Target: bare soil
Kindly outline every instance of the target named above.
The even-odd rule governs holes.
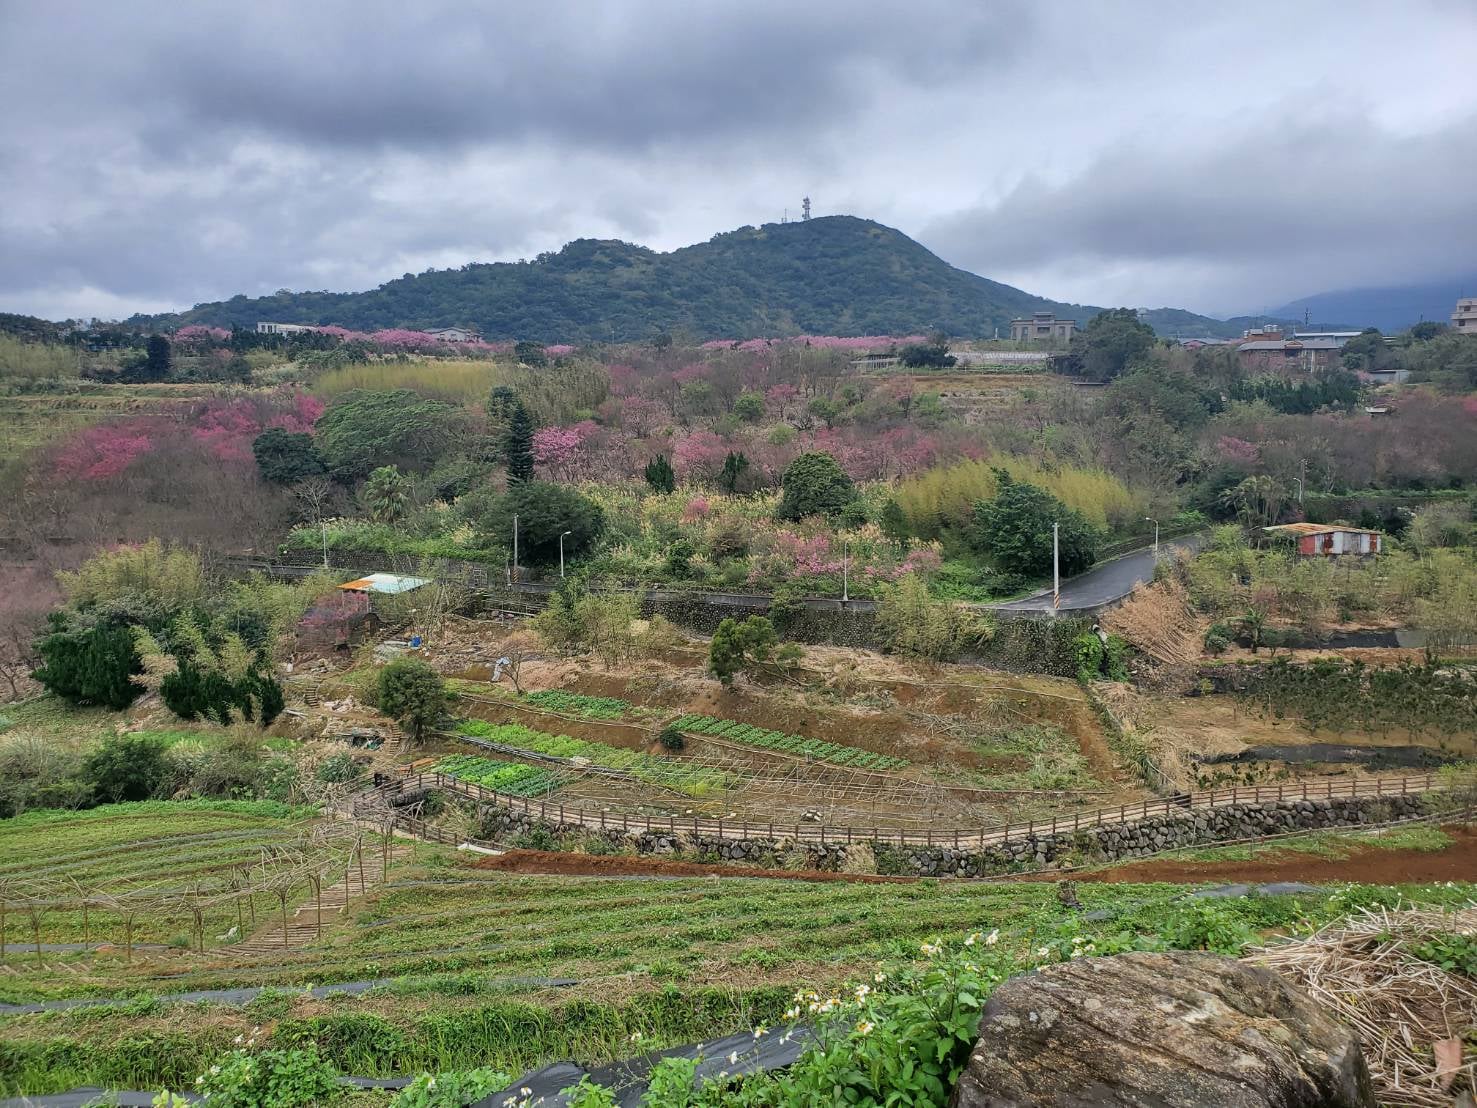
[[[532,850],[513,850],[500,855],[486,857],[475,864],[476,868],[504,872],[547,875],[610,877],[625,876],[662,877],[766,878],[822,882],[850,881],[863,883],[914,882],[917,878],[862,874],[850,874],[810,870],[766,869],[735,865],[704,864],[644,856],[598,855]]]
[[[1349,882],[1373,884],[1411,884],[1454,880],[1477,881],[1477,828],[1450,826],[1443,828],[1453,840],[1452,845],[1440,851],[1394,850],[1360,845],[1346,858],[1330,858],[1294,851],[1272,851],[1246,861],[1196,862],[1168,859],[1161,861],[1149,860],[1073,875],[1072,880],[1100,883],[1134,883],[1147,882],[1196,883],[1207,882],[1242,883],[1294,880],[1314,884]],[[1055,880],[1047,873],[1032,879]]]

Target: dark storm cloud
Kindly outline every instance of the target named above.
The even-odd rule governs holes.
[[[987,272],[1101,266],[1219,266],[1228,276],[1250,267],[1263,272],[1258,287],[1276,297],[1310,291],[1305,282],[1320,279],[1335,288],[1468,272],[1477,253],[1477,224],[1468,183],[1477,179],[1477,113],[1425,134],[1397,135],[1362,118],[1326,119],[1316,126],[1270,125],[1219,134],[1214,143],[1197,150],[1182,144],[1121,146],[1106,152],[1059,185],[1028,179],[1002,197],[932,222],[923,234],[925,241],[945,243],[961,265]]]
[[[736,4],[503,2],[481,6],[450,2],[308,3],[278,1],[245,8],[173,5],[139,5],[97,6],[66,29],[68,52],[99,68],[83,81],[152,111],[144,127],[152,145],[171,149],[188,134],[234,127],[335,146],[437,147],[449,144],[547,139],[613,149],[667,141],[711,142],[738,132],[797,129],[854,116],[892,83],[929,85],[967,65],[995,62],[1018,49],[1008,30],[1029,27],[1029,7],[1021,0],[969,9],[940,0],[873,9],[850,0],[819,0],[803,5],[764,0]],[[43,66],[59,19],[38,6],[16,29],[42,48],[20,66]]]
[[[810,193],[820,213],[847,211],[919,233],[944,259],[1061,299],[1237,307],[1281,282],[1289,296],[1350,281],[1437,269],[1473,250],[1469,201],[1477,94],[1468,46],[1477,24],[1470,0],[1304,0],[1305,32],[1256,32],[1286,23],[1279,0],[1134,0],[1133,4],[967,0],[265,0],[253,4],[0,0],[0,310],[121,315],[280,287],[354,290],[423,268],[534,255],[576,237],[621,237],[667,250],[740,225],[774,220]],[[1311,116],[1334,122],[1322,130],[1297,123]]]

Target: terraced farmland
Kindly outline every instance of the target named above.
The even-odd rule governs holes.
[[[870,769],[890,769],[906,767],[910,763],[905,759],[840,744],[762,728],[739,722],[697,714],[687,714],[672,722],[670,726],[684,732],[717,737],[744,745],[831,762],[839,765]]]
[[[627,749],[565,736],[536,731],[518,724],[493,724],[480,720],[467,720],[457,727],[459,734],[488,741],[512,749],[564,759],[580,758],[603,768],[621,770],[641,781],[693,797],[711,796],[723,791],[727,784],[724,774],[712,769]]]
[[[193,910],[183,903],[193,894],[203,902],[249,870],[259,874],[257,891],[240,904],[210,904],[201,922],[206,931],[224,932],[248,915],[265,917],[278,902],[263,880],[289,863],[317,858],[327,865],[333,852],[307,835],[317,813],[270,802],[198,801],[109,805],[81,813],[39,812],[0,822],[0,895],[8,907],[7,953],[13,955],[27,943],[122,943],[127,932],[135,943],[172,943],[193,929]]]

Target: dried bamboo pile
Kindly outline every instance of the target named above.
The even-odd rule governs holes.
[[[1365,911],[1305,938],[1282,942],[1254,951],[1246,960],[1288,976],[1359,1034],[1380,1104],[1416,1108],[1450,1108],[1464,1091],[1477,1096],[1477,1062],[1468,1043],[1458,1061],[1439,1064],[1435,1044],[1452,1040],[1461,1042],[1477,1028],[1477,982],[1463,974],[1451,973],[1413,956],[1412,948],[1438,934],[1477,934],[1477,905],[1454,911],[1411,909]]]
[[[1185,667],[1200,657],[1202,645],[1198,622],[1190,607],[1187,590],[1176,580],[1172,578],[1136,589],[1122,605],[1103,614],[1099,624],[1108,632],[1122,636],[1142,653],[1162,666]]]

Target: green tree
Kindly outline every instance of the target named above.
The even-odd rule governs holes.
[[[146,347],[146,358],[144,368],[144,373],[147,380],[156,382],[166,380],[171,372],[172,364],[172,346],[168,338],[161,334],[153,334],[148,340]]]
[[[1270,475],[1262,474],[1245,478],[1221,495],[1221,501],[1228,507],[1233,509],[1245,528],[1249,530],[1274,525],[1287,498],[1286,489]]]
[[[460,410],[447,403],[425,398],[408,388],[390,391],[353,390],[340,397],[323,413],[316,425],[318,447],[333,477],[346,484],[362,480],[375,468],[391,464],[406,472],[420,473],[429,470],[454,444],[460,425]]]
[[[548,359],[544,345],[537,342],[524,340],[515,343],[514,356],[519,363],[534,368],[542,368],[548,366]]]
[[[396,523],[404,517],[409,503],[410,482],[394,465],[379,467],[370,473],[361,491],[361,498],[371,520],[381,523]]]
[[[166,741],[162,736],[143,733],[127,733],[108,736],[84,763],[83,774],[99,803],[112,803],[148,800],[159,795],[174,772]]]
[[[135,678],[143,672],[133,633],[127,622],[105,615],[62,610],[51,613],[48,619],[49,631],[38,640],[35,648],[43,664],[33,675],[48,690],[73,704],[101,706],[116,710],[126,708],[146,690]]]
[[[1051,571],[1053,556],[1053,523],[1058,525],[1059,568],[1064,577],[1083,572],[1094,564],[1099,534],[1081,514],[1068,508],[1049,492],[1029,483],[1014,481],[1006,471],[996,469],[998,491],[994,499],[977,503],[968,539],[974,549],[990,558],[999,571],[1030,577],[1039,577]]]
[[[711,641],[708,663],[708,670],[726,686],[731,685],[735,676],[742,672],[751,672],[765,666],[773,660],[777,637],[772,623],[767,617],[752,615],[741,622],[730,617],[721,621]]]
[[[1137,363],[1153,348],[1156,338],[1153,329],[1139,320],[1136,309],[1118,308],[1103,311],[1094,316],[1083,330],[1072,338],[1071,349],[1083,377],[1095,381],[1108,381],[1120,375]]]
[[[763,396],[754,392],[745,392],[739,396],[733,405],[733,414],[742,421],[748,423],[758,423],[763,417],[765,413],[765,404]]]
[[[723,466],[718,478],[718,485],[725,491],[730,494],[736,493],[739,482],[750,466],[749,459],[741,452],[729,452],[726,456]]]
[[[426,732],[437,725],[445,714],[447,701],[444,681],[439,673],[425,661],[417,658],[400,658],[386,665],[380,672],[377,682],[379,707],[383,713],[409,728],[414,739],[420,742]]]
[[[512,408],[503,442],[503,459],[506,465],[508,480],[511,484],[525,483],[533,480],[535,461],[532,447],[534,430],[533,422],[525,405],[518,400]]]
[[[835,400],[828,397],[815,397],[807,404],[807,410],[810,415],[823,421],[828,429],[833,428],[841,413],[841,409]]]
[[[570,486],[530,481],[511,486],[505,494],[493,501],[489,509],[473,522],[490,540],[511,546],[514,514],[518,517],[520,564],[557,564],[562,534],[566,559],[578,557],[591,549],[603,533],[606,521],[601,507]]]
[[[895,499],[889,498],[880,511],[878,522],[883,534],[894,541],[906,547],[912,539],[912,530],[906,514]]]
[[[1341,359],[1346,369],[1366,372],[1394,368],[1399,365],[1399,353],[1387,343],[1381,332],[1375,328],[1368,328],[1346,342],[1341,352]]]
[[[927,342],[905,346],[898,352],[902,364],[911,368],[949,368],[955,366],[956,358],[949,354],[947,340],[941,337],[936,337]]]
[[[499,385],[491,389],[486,405],[487,430],[492,441],[501,444],[506,434],[513,412],[520,401],[511,386]]]
[[[655,491],[662,493],[672,493],[676,487],[676,474],[666,455],[659,455],[645,466],[644,475],[646,483]]]
[[[289,485],[301,480],[326,473],[327,467],[311,436],[300,432],[289,432],[281,428],[270,428],[253,439],[252,450],[259,472],[263,479],[274,484]]]
[[[782,480],[783,495],[776,513],[778,520],[797,521],[811,515],[836,516],[858,497],[855,485],[832,455],[822,452],[809,452],[799,456],[787,467]]]

